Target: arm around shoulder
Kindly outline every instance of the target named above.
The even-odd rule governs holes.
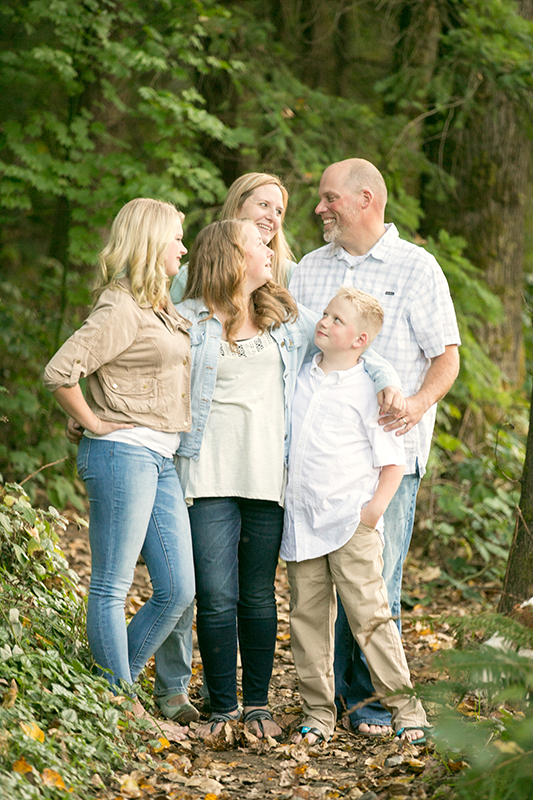
[[[365,370],[370,377],[374,382],[379,406],[382,414],[402,414],[405,407],[405,399],[401,387],[401,382],[397,372],[389,362],[375,351],[372,347],[368,347],[362,356]]]
[[[447,345],[443,353],[433,358],[419,391],[407,399],[407,410],[411,421],[416,424],[429,409],[433,405],[445,396],[452,386],[458,374],[460,363],[458,345]]]

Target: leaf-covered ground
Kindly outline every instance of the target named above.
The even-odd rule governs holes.
[[[194,723],[189,740],[181,743],[169,743],[162,738],[160,752],[140,753],[138,763],[126,765],[123,774],[117,774],[113,784],[99,787],[98,797],[104,800],[119,798],[151,798],[175,800],[225,800],[247,798],[361,798],[365,800],[440,797],[451,796],[453,790],[445,785],[454,773],[466,766],[459,755],[452,760],[438,756],[430,744],[422,747],[401,744],[393,739],[372,739],[353,735],[346,720],[339,720],[333,740],[326,746],[290,745],[290,735],[300,718],[300,700],[291,656],[288,618],[289,600],[285,569],[280,563],[276,584],[279,620],[277,649],[270,695],[270,703],[273,714],[286,735],[283,743],[259,740],[244,730],[242,724],[227,725],[223,733],[208,746],[194,738]],[[442,617],[476,613],[481,606],[439,580],[439,568],[423,567],[412,554],[407,565],[405,582],[406,600],[411,610],[404,614],[403,637],[413,680],[424,682],[437,676],[432,672],[431,657],[437,651],[455,644]],[[86,531],[72,524],[63,536],[62,545],[72,568],[80,575],[82,587],[87,587],[90,574],[89,550]],[[128,613],[133,613],[151,593],[146,567],[139,565],[128,601]],[[190,695],[194,702],[200,703],[198,692],[201,682],[201,664],[196,646]],[[484,586],[485,599],[490,599],[491,587]],[[148,677],[153,677],[153,661],[147,668]]]

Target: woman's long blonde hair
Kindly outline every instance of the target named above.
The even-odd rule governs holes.
[[[113,222],[108,242],[99,255],[99,267],[94,294],[95,300],[106,287],[116,285],[121,278],[125,277],[129,278],[133,295],[139,304],[149,303],[154,309],[166,304],[169,280],[165,270],[165,260],[168,248],[175,236],[177,220],[183,220],[184,216],[175,206],[170,203],[148,198],[137,198],[126,203],[118,213]]]
[[[230,186],[220,214],[221,220],[236,219],[244,203],[259,187],[267,185],[275,185],[280,189],[283,200],[283,211],[280,227],[268,245],[274,252],[272,263],[273,280],[283,286],[287,286],[287,262],[294,259],[292,252],[283,232],[283,224],[289,198],[288,191],[277,176],[271,174],[254,172],[245,174],[236,179]]]
[[[253,224],[250,220],[228,219],[211,223],[198,233],[190,253],[187,283],[183,300],[202,297],[211,318],[217,308],[227,316],[225,327],[226,336],[232,348],[236,347],[235,335],[246,319],[249,310],[254,324],[263,332],[272,326],[279,327],[283,322],[296,320],[298,313],[296,303],[286,288],[271,280],[254,291],[248,300],[243,292],[246,282],[245,226]]]

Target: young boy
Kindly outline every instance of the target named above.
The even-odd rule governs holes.
[[[281,556],[286,561],[291,594],[291,643],[305,719],[293,741],[327,741],[333,732],[336,719],[333,666],[334,626],[336,611],[335,586],[341,599],[352,631],[366,657],[375,690],[381,695],[411,686],[409,672],[398,629],[391,617],[382,571],[382,517],[403,476],[405,460],[402,439],[384,431],[378,424],[378,407],[373,383],[365,372],[360,357],[380,331],[383,321],[383,309],[375,297],[353,288],[342,287],[328,305],[315,330],[315,343],[321,352],[299,372],[292,413],[292,432]],[[427,718],[419,701],[410,695],[400,694],[380,699],[392,714],[392,725],[401,738],[422,744]]]

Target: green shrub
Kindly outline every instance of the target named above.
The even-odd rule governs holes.
[[[510,618],[488,612],[477,616],[446,620],[456,632],[461,646],[455,650],[442,651],[432,664],[440,669],[443,680],[420,687],[424,701],[436,712],[434,738],[437,751],[450,772],[450,783],[453,787],[453,797],[462,800],[531,800],[533,781],[533,709],[531,703],[533,688],[532,658],[520,654],[519,647],[533,651],[533,630]],[[498,649],[479,642],[494,633],[500,634],[509,644],[509,648]],[[468,765],[458,777],[451,772],[454,765],[464,762]]]
[[[0,485],[0,692],[4,693],[0,713],[0,786],[11,800],[33,800],[37,798],[65,798],[65,787],[73,798],[85,798],[118,768],[123,769],[132,756],[145,748],[140,735],[146,724],[127,717],[124,710],[130,703],[115,704],[106,680],[92,672],[93,663],[85,636],[85,603],[76,590],[77,576],[70,569],[58,545],[57,529],[65,526],[66,522],[52,506],[46,511],[34,509],[21,486],[13,484]]]

